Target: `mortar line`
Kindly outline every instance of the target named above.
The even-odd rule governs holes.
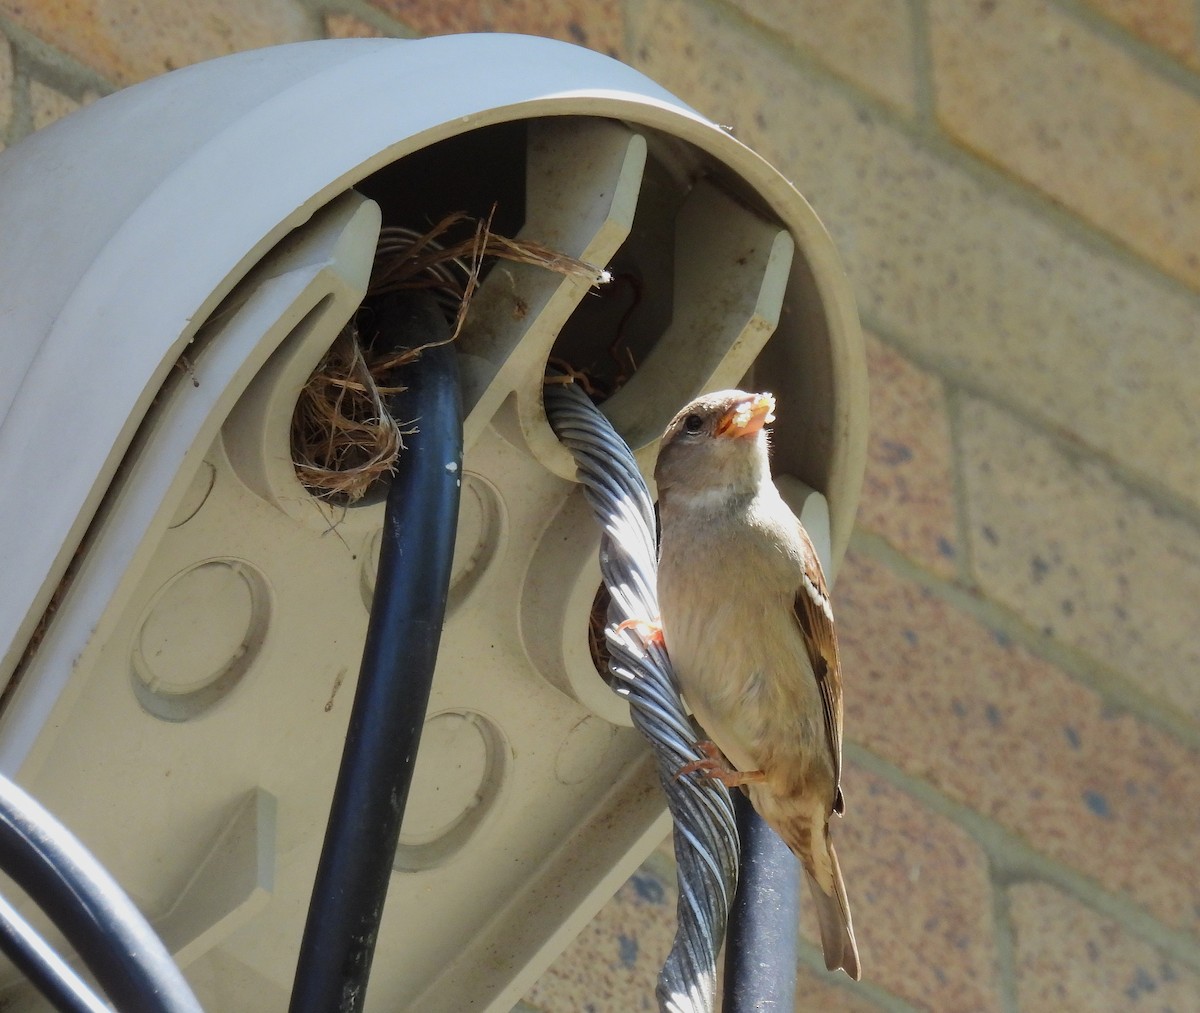
[[[637,12],[642,5],[635,0],[618,0],[618,5],[622,22],[622,33],[621,37],[622,53],[622,61],[632,66],[635,60],[634,49],[634,40],[637,36],[637,30],[635,24]]]
[[[33,131],[33,117],[29,78],[22,65],[15,46],[13,46],[13,79],[11,87],[11,113],[4,134],[5,146],[10,147]]]
[[[1041,882],[1055,887],[1105,917],[1120,923],[1123,928],[1193,971],[1200,973],[1200,941],[1185,931],[1168,927],[1130,898],[1113,893],[1083,873],[1046,856],[1004,826],[944,794],[930,783],[919,779],[853,741],[844,743],[844,754],[849,761],[892,784],[914,798],[926,808],[956,824],[976,840],[992,863],[995,871],[993,882],[1001,888],[1020,882]]]
[[[116,91],[121,87],[66,52],[53,46],[4,15],[0,15],[0,32],[7,36],[12,46],[16,69],[39,81],[75,99],[81,99],[89,90],[105,96]]]
[[[387,37],[406,39],[414,39],[422,37],[419,33],[398,19],[388,15],[364,0],[296,0],[297,4],[311,13],[319,19],[328,14],[343,14],[352,16],[381,31]],[[323,21],[320,27],[324,29]]]
[[[930,131],[936,130],[936,83],[934,77],[931,30],[927,0],[909,0],[910,25],[913,33],[912,48],[915,88],[914,101],[916,122],[924,125]]]
[[[1124,491],[1152,503],[1162,514],[1188,525],[1200,533],[1200,505],[1190,501],[1180,493],[1149,475],[1126,464],[1104,449],[1067,435],[1062,424],[1000,391],[985,386],[970,372],[956,367],[910,342],[887,324],[865,311],[861,316],[863,326],[882,342],[922,369],[944,380],[961,398],[965,395],[985,402],[1005,412],[1046,438],[1057,453],[1072,463],[1097,466]]]
[[[992,910],[993,936],[995,944],[997,985],[1002,1013],[1020,1013],[1015,947],[1015,929],[1012,922],[1008,893],[1003,885],[991,877],[989,881],[992,895]]]
[[[17,115],[18,98],[16,91],[24,76],[19,71],[15,46],[6,37],[0,36],[0,45],[7,48],[8,63],[10,79],[9,86],[9,109],[7,120],[0,131],[0,141],[6,146],[11,143],[11,136],[13,132],[13,125]]]
[[[893,125],[904,125],[911,132],[916,125],[914,118],[917,114],[916,102],[912,114],[903,106],[891,104],[884,98],[856,82],[816,56],[812,47],[776,33],[771,25],[758,20],[743,8],[735,5],[735,0],[708,0],[704,7],[733,30],[739,31],[773,52],[777,58],[812,77],[842,97],[858,104],[865,104]]]
[[[1122,51],[1146,70],[1195,97],[1200,98],[1200,75],[1159,47],[1106,17],[1094,8],[1075,0],[1053,0],[1053,5],[1068,18]]]
[[[1188,749],[1200,752],[1200,729],[1194,721],[1163,701],[1143,691],[1125,677],[1079,649],[1048,637],[1006,606],[975,593],[928,571],[895,549],[882,537],[856,527],[851,535],[850,548],[886,566],[899,576],[915,584],[990,629],[1001,633],[1035,656],[1061,670],[1073,680],[1095,692],[1106,705],[1122,713],[1127,713],[1174,738]]]
[[[918,1013],[917,1008],[871,980],[868,966],[863,980],[854,983],[839,972],[831,972],[826,969],[823,956],[820,950],[802,936],[799,941],[797,965],[826,980],[834,987],[853,995],[865,998],[887,1013]]]
[[[707,8],[795,68],[857,108],[867,109],[873,117],[895,130],[923,152],[958,171],[989,192],[1031,214],[1083,248],[1100,255],[1182,295],[1200,307],[1200,290],[1155,266],[1121,238],[1106,231],[1056,201],[1030,181],[956,143],[935,124],[913,118],[835,72],[804,47],[781,38],[730,4],[731,0],[711,0]]]
[[[955,562],[959,582],[966,587],[976,587],[975,552],[970,505],[965,472],[966,456],[962,446],[963,425],[961,395],[958,388],[944,377],[937,375],[942,389],[951,448],[951,486],[955,519],[955,532],[958,548],[958,556]]]

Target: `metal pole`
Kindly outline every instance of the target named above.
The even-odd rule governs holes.
[[[753,809],[747,797],[740,791],[733,793],[738,829],[742,844],[742,858],[738,888],[731,911],[726,940],[724,1013],[749,1013],[764,1010],[792,1011],[795,1007],[795,986],[799,933],[799,900],[801,868],[797,858]]]
[[[455,355],[450,345],[426,349],[410,369],[397,412],[405,419],[417,419],[418,430],[400,456],[387,500],[381,554],[368,631],[337,784],[301,948],[290,1007],[291,1013],[328,1013],[361,1010],[430,691],[445,612],[457,522],[462,453],[462,412]],[[396,295],[374,303],[379,333],[397,336],[397,343],[415,346],[442,339],[449,332],[440,311],[427,295],[415,300]]]

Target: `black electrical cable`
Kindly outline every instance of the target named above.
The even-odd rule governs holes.
[[[799,932],[800,863],[779,836],[767,826],[741,791],[733,792],[742,857],[737,891],[729,918],[726,945],[723,1010],[727,1013],[749,1013],[761,1010],[794,1010]]]
[[[74,971],[38,934],[4,898],[0,896],[0,949],[54,1008],[62,1013],[109,1013],[109,1007],[96,996],[88,986]]]
[[[125,1013],[201,1013],[201,1008],[175,963],[148,923],[110,875],[66,828],[14,783],[0,775],[0,868],[42,909],[74,949],[116,1008]]]
[[[365,647],[331,811],[300,952],[290,1005],[291,1013],[329,1013],[361,1010],[433,677],[447,599],[458,513],[462,450],[462,412],[455,355],[449,344],[425,349],[403,378],[408,386],[394,409],[400,419],[415,419],[418,429],[400,456],[386,503],[380,560]],[[449,328],[431,297],[396,294],[373,303],[376,329],[391,343],[414,346],[445,339]]]

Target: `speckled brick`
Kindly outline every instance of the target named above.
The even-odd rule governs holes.
[[[1168,924],[1200,936],[1200,882],[1195,875],[1195,841],[1200,835],[1200,756],[1169,735],[1109,706],[1094,692],[940,598],[857,552],[850,552],[838,582],[839,627],[843,650],[847,737],[1001,824],[1043,854],[1079,870],[1114,892],[1125,894]]]
[[[43,40],[117,83],[124,85],[212,57],[278,43],[318,37],[316,19],[290,0],[261,0],[252,4],[234,0],[194,0],[187,4],[133,0],[114,0],[101,4],[84,0],[50,0],[44,3],[27,0],[0,0],[0,11]]]
[[[915,104],[916,82],[911,7],[905,0],[857,0],[853,3],[837,3],[826,0],[734,0],[735,6],[778,37],[810,54],[833,70],[905,112],[911,113]]]
[[[1195,67],[1200,66],[1200,41],[1197,34],[1197,22],[1200,12],[1192,0],[1085,0],[1086,3],[1142,40],[1161,49],[1170,55]]]
[[[959,555],[952,472],[952,453],[945,395],[940,379],[919,369],[893,349],[867,335],[867,358],[870,386],[870,430],[867,465],[856,521],[865,529],[883,536],[891,545],[933,571],[950,577],[957,572]]]
[[[868,322],[929,365],[1022,407],[1200,506],[1200,359],[1200,302],[1038,218],[1032,210],[929,152],[863,104],[852,103],[842,88],[830,86],[695,4],[671,0],[648,0],[631,13],[631,54],[638,66],[771,160],[810,200],[837,243],[849,271],[856,298]]]
[[[1015,966],[1020,1006],[1024,1010],[1086,1010],[1092,1013],[1127,1013],[1132,1010],[1185,1011],[1200,1009],[1200,976],[1124,930],[1119,923],[1106,918],[1046,884],[1027,883],[1009,889],[1010,914],[1015,936]]]
[[[1047,634],[1085,650],[1139,686],[1200,719],[1200,641],[1196,636],[1197,604],[1200,600],[1200,528],[1164,513],[1111,478],[1099,465],[1066,457],[1046,438],[1005,412],[981,401],[967,400],[961,413],[963,462],[975,573],[982,588]]]
[[[377,27],[353,15],[342,13],[329,13],[324,16],[325,36],[329,38],[368,38],[383,37],[385,33]]]
[[[1041,0],[989,0],[967,4],[959,0],[931,0],[930,9],[937,116],[942,125],[962,143],[1012,171],[1192,286],[1200,288],[1200,137],[1200,98],[1164,80],[1126,52]]]
[[[544,1013],[576,1013],[587,1010],[602,1011],[658,1009],[653,997],[658,973],[674,939],[678,893],[673,872],[673,851],[669,836],[654,855],[623,887],[567,949],[556,960],[523,999],[524,1007]],[[797,969],[797,1012],[816,1009],[837,1010],[841,1013],[878,1013],[880,1007],[843,975],[815,971],[801,964]],[[716,992],[719,997],[723,989],[722,965],[719,959]],[[807,903],[806,896],[801,898],[802,909]]]
[[[543,1013],[576,1013],[587,1010],[658,1010],[654,992],[659,969],[669,951],[675,933],[675,885],[672,879],[643,865],[538,980],[522,1001]]]
[[[443,0],[368,0],[371,4],[425,36],[467,32],[508,32],[556,38],[616,56],[623,50],[623,8],[619,0],[563,0],[550,4],[529,0],[503,0],[499,2],[476,0],[448,3]]]
[[[850,763],[843,777],[847,812],[844,819],[834,821],[833,834],[847,887],[865,979],[920,1007],[950,1013],[994,1009],[998,1004],[991,892],[987,859],[979,844],[955,824],[923,808],[913,797]],[[801,901],[805,934],[817,945],[816,925],[806,888]]]
[[[797,970],[795,987],[796,991],[795,1013],[810,1013],[815,1010],[832,1011],[839,1013],[880,1013],[883,1008],[858,991],[855,984],[839,971],[834,974],[822,971],[818,972],[802,965]]]

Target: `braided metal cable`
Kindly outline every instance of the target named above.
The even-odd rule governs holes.
[[[675,777],[680,767],[701,757],[661,638],[645,640],[632,629],[616,629],[624,620],[650,620],[659,616],[656,588],[657,558],[653,502],[628,446],[578,386],[548,383],[544,397],[547,416],[558,437],[574,456],[585,495],[603,531],[600,553],[601,572],[612,599],[606,632],[614,691],[629,701],[633,721],[655,750],[659,775],[673,819],[673,835],[678,874],[677,930],[674,945],[660,973],[656,990],[660,1009],[669,1013],[713,1013],[715,998],[716,963],[737,881],[739,848],[734,809],[728,790],[719,781],[697,776]]]

